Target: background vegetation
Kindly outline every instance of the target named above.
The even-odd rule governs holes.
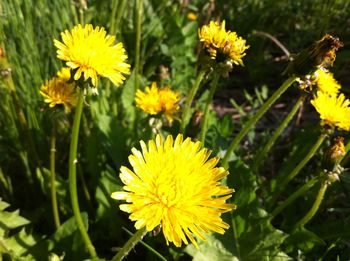
[[[288,62],[288,55],[267,36],[279,40],[290,53],[296,53],[327,33],[339,37],[346,45],[338,52],[333,71],[336,78],[343,86],[344,92],[348,93],[350,65],[350,2],[345,0],[313,1],[291,0],[179,1],[143,0],[140,74],[133,72],[122,88],[116,88],[105,80],[100,81],[99,96],[89,96],[83,118],[80,134],[78,174],[80,205],[90,235],[100,257],[110,259],[129,237],[128,231],[135,232],[133,224],[118,207],[118,203],[110,198],[110,194],[121,189],[121,183],[118,177],[120,165],[128,165],[127,158],[133,146],[138,146],[139,139],[148,140],[152,135],[147,116],[134,107],[135,76],[139,78],[141,88],[155,81],[170,85],[185,96],[195,80],[198,65],[198,27],[214,19],[226,20],[226,27],[244,37],[250,46],[244,59],[245,67],[235,67],[229,78],[221,78],[210,115],[206,146],[222,156],[235,135],[254,112],[285,79],[281,74]],[[72,216],[67,182],[69,141],[73,115],[48,109],[38,91],[42,83],[53,76],[63,64],[57,60],[53,40],[59,38],[59,33],[76,25],[83,15],[86,23],[103,26],[125,44],[132,69],[135,61],[135,1],[1,0],[0,5],[0,46],[5,52],[0,57],[0,256],[5,260],[56,260],[81,260],[89,258]],[[299,115],[285,130],[275,146],[259,168],[252,167],[258,153],[297,99],[297,88],[291,88],[248,135],[230,162],[230,174],[227,183],[236,190],[232,201],[238,206],[236,211],[223,217],[236,228],[221,235],[211,235],[198,252],[193,246],[178,248],[167,246],[161,234],[155,237],[148,235],[144,240],[148,247],[139,244],[129,256],[127,260],[156,260],[160,258],[172,260],[312,260],[350,260],[350,200],[350,176],[346,171],[329,189],[317,215],[303,230],[293,231],[293,226],[310,208],[318,190],[316,185],[271,221],[270,216],[272,208],[267,200],[278,186],[278,177],[285,175],[302,159],[318,137],[319,119],[306,102]],[[56,230],[52,216],[49,184],[50,176],[50,140],[53,124],[57,124],[56,170],[57,174],[56,184],[62,225]],[[283,192],[280,199],[285,199],[304,183],[319,174],[322,149]],[[209,90],[205,81],[197,96],[193,111],[202,110]],[[180,122],[175,122],[173,126],[162,126],[163,133],[178,134]],[[198,123],[193,119],[185,135],[194,137],[198,131]],[[194,22],[187,17],[190,11],[198,16]],[[347,140],[349,134],[341,133]]]

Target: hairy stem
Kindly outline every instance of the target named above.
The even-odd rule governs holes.
[[[277,207],[271,212],[271,220],[275,218],[278,214],[295,200],[309,190],[318,180],[318,178],[313,178],[303,185],[296,191],[290,196],[281,204]]]
[[[279,127],[276,130],[273,135],[258,155],[254,164],[254,168],[257,173],[259,166],[261,162],[266,156],[278,138],[287,126],[294,116],[302,104],[305,97],[301,96],[300,96],[296,103],[294,105],[292,109],[286,117],[281,123]]]
[[[311,208],[303,218],[296,224],[296,228],[301,228],[305,226],[314,216],[318,210],[324,197],[328,184],[326,180],[321,181],[321,185],[314,203]]]
[[[283,178],[281,182],[279,182],[277,187],[271,198],[270,205],[273,206],[281,192],[283,191],[286,186],[300,171],[309,161],[317,151],[322,144],[324,140],[327,136],[327,134],[323,133],[322,133],[317,140],[310,150],[307,154],[299,163],[287,176],[283,176]]]
[[[146,227],[145,227],[136,231],[136,232],[125,244],[120,250],[112,259],[112,261],[119,261],[126,257],[131,250],[135,247],[137,243],[139,243],[146,234],[147,232]]]
[[[257,122],[266,112],[271,106],[288,88],[290,86],[296,81],[298,77],[294,76],[292,76],[285,81],[272,95],[262,106],[258,111],[245,125],[242,129],[233,140],[228,149],[223,159],[222,166],[225,168],[229,167],[228,166],[228,161],[230,157],[246,134],[254,127]]]

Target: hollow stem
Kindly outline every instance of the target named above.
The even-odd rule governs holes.
[[[53,123],[52,132],[50,140],[50,167],[51,177],[50,181],[51,201],[53,214],[54,222],[56,229],[60,226],[60,219],[59,215],[57,199],[56,188],[56,184],[55,163],[56,143],[56,125],[57,124]]]
[[[257,122],[266,112],[271,106],[288,88],[293,83],[299,78],[295,76],[292,76],[285,81],[272,95],[262,106],[258,111],[245,125],[242,129],[233,140],[228,149],[223,159],[222,166],[225,168],[229,167],[228,166],[228,161],[231,155],[235,150],[240,142],[249,131],[250,130],[254,127]]]
[[[301,196],[313,186],[318,180],[318,178],[313,178],[303,185],[296,191],[290,196],[282,203],[271,212],[271,213],[270,219],[272,220],[273,219],[283,210],[295,200],[299,197]]]
[[[300,171],[314,155],[322,144],[324,140],[327,136],[327,134],[323,133],[322,133],[317,140],[310,150],[307,154],[299,163],[288,175],[284,176],[283,175],[283,180],[279,183],[276,189],[271,198],[270,204],[272,207],[275,203],[278,197],[283,190],[286,186]]]
[[[215,74],[213,79],[212,82],[210,90],[206,103],[204,111],[204,114],[202,119],[202,123],[200,136],[200,140],[204,146],[207,128],[207,124],[209,111],[210,105],[213,99],[214,94],[217,88],[218,81],[219,79],[219,75],[217,74]]]
[[[185,130],[188,123],[190,119],[190,111],[191,105],[196,94],[199,88],[200,84],[204,77],[206,73],[206,70],[200,70],[192,87],[186,99],[185,104],[183,109],[181,127],[181,131],[183,134]]]
[[[76,108],[75,113],[72,131],[71,138],[69,158],[69,185],[71,201],[73,213],[79,230],[82,236],[84,242],[88,250],[91,257],[93,258],[97,257],[95,249],[90,239],[83,222],[80,211],[78,200],[77,188],[76,175],[77,153],[78,140],[79,134],[79,130],[83,108],[84,97],[84,93],[83,88],[80,92]]]
[[[136,232],[125,244],[120,250],[112,259],[112,261],[119,261],[126,257],[131,250],[136,246],[136,244],[140,242],[146,234],[147,232],[146,227],[145,227],[136,231]]]
[[[258,155],[254,164],[254,168],[257,173],[258,169],[261,162],[266,156],[278,138],[287,126],[294,116],[299,109],[303,102],[304,98],[304,96],[300,96],[296,103],[294,105],[292,109],[276,130],[273,135]]]
[[[311,208],[303,218],[296,224],[296,228],[301,228],[305,226],[314,216],[318,210],[324,197],[326,191],[328,186],[328,184],[326,180],[321,181],[321,185],[316,198]]]

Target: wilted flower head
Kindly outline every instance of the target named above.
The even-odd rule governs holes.
[[[124,75],[130,74],[130,65],[126,63],[127,56],[122,43],[114,44],[115,40],[115,36],[107,35],[104,28],[98,26],[95,28],[90,24],[83,26],[79,24],[70,31],[65,30],[61,35],[63,43],[55,39],[54,43],[57,48],[57,57],[62,60],[66,61],[66,65],[74,70],[74,80],[80,79],[83,73],[84,81],[91,79],[92,86],[97,88],[98,76],[107,77],[117,86],[123,83],[125,79]]]
[[[120,209],[130,214],[129,219],[136,221],[135,226],[138,230],[145,227],[149,232],[161,225],[163,233],[167,243],[172,242],[179,247],[184,243],[188,245],[188,239],[197,247],[195,236],[205,241],[204,233],[211,231],[223,234],[229,225],[222,221],[221,214],[235,208],[234,204],[227,204],[226,200],[230,198],[234,190],[220,184],[221,180],[229,174],[223,167],[215,167],[220,158],[215,157],[209,160],[210,152],[201,148],[201,142],[193,142],[188,137],[184,142],[181,134],[174,140],[170,134],[165,141],[158,135],[155,141],[149,141],[148,146],[141,140],[141,152],[133,147],[129,160],[133,170],[121,166],[120,173],[120,178],[125,185],[123,192],[113,192],[112,197],[119,200],[126,200],[126,204],[120,205]]]
[[[236,32],[226,31],[225,26],[225,20],[222,23],[211,21],[209,25],[204,25],[198,32],[200,40],[203,44],[204,49],[209,53],[210,57],[218,62],[222,62],[229,61],[235,64],[239,65],[243,65],[242,59],[245,55],[245,50],[249,48],[246,44],[246,40],[238,36]]]
[[[344,138],[342,137],[335,137],[333,141],[327,153],[326,153],[329,157],[329,158],[333,163],[339,163],[343,158],[346,154],[346,150],[344,144]]]
[[[55,77],[49,80],[45,81],[45,83],[41,86],[40,90],[40,94],[45,98],[44,101],[49,104],[50,108],[60,104],[64,105],[65,111],[70,112],[72,107],[76,105],[78,93],[79,93],[79,89],[77,87],[75,82],[70,83],[66,82],[70,79],[70,69],[66,67],[60,70]]]
[[[339,96],[333,95],[319,91],[318,90],[316,97],[310,102],[315,108],[320,115],[323,124],[339,128],[348,131],[350,130],[350,101],[345,98],[344,94],[340,94]]]
[[[332,65],[335,60],[336,52],[344,44],[337,38],[335,38],[328,34],[326,34],[322,39],[314,43],[307,48],[300,52],[289,64],[284,73],[289,74],[293,74],[299,76],[303,76],[313,74],[317,69],[321,67],[326,68]]]
[[[170,87],[158,88],[156,82],[152,82],[151,87],[146,87],[144,92],[140,90],[137,90],[136,95],[135,102],[136,100],[136,106],[140,108],[148,114],[155,115],[163,113],[169,122],[172,122],[174,114],[180,109],[178,103],[180,99],[179,94],[171,90]]]

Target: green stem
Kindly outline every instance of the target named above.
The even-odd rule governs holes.
[[[304,96],[300,96],[296,103],[294,105],[292,109],[286,117],[281,123],[279,127],[276,130],[273,135],[265,146],[262,150],[258,155],[254,164],[254,168],[257,173],[258,169],[261,162],[266,156],[276,141],[277,139],[287,126],[294,116],[299,109],[303,102],[304,98]]]
[[[256,123],[265,113],[271,106],[288,88],[293,83],[299,78],[295,76],[292,76],[285,81],[273,94],[262,106],[254,116],[247,122],[243,128],[233,140],[226,153],[223,159],[222,166],[225,168],[229,167],[228,166],[228,161],[231,155],[234,151],[240,142],[249,131],[254,127]]]
[[[120,250],[112,259],[112,261],[119,261],[126,257],[131,250],[135,247],[137,243],[139,243],[146,234],[147,232],[146,227],[145,227],[136,231],[136,232],[125,244]]]
[[[327,188],[328,186],[328,184],[326,180],[325,180],[321,182],[321,186],[319,190],[315,201],[311,208],[305,216],[296,224],[296,228],[301,228],[303,227],[311,220],[318,210],[323,199]]]
[[[213,99],[214,94],[216,90],[219,78],[219,74],[215,74],[213,79],[212,82],[210,90],[206,103],[204,111],[204,114],[202,119],[202,123],[200,136],[200,140],[204,147],[206,133],[209,110],[210,105]]]
[[[80,92],[76,108],[73,125],[71,137],[70,151],[69,156],[69,185],[71,201],[73,213],[79,230],[81,234],[85,244],[92,258],[98,257],[97,256],[95,249],[90,239],[83,222],[80,211],[78,200],[77,188],[76,175],[77,151],[79,132],[81,117],[83,109],[84,95],[84,91],[83,88]]]
[[[52,208],[54,220],[54,222],[56,229],[60,226],[60,219],[59,215],[57,199],[56,190],[56,184],[55,163],[56,143],[56,125],[54,122],[51,136],[50,141],[51,148],[50,149],[50,166],[51,178],[50,182],[51,198]]]
[[[141,33],[142,17],[142,13],[143,1],[141,0],[136,0],[136,36],[135,55],[135,69],[134,67],[135,75],[135,83],[134,81],[135,87],[135,94],[139,87],[139,83],[140,65],[140,57],[141,37]]]
[[[296,191],[290,196],[281,204],[272,211],[270,218],[271,220],[275,218],[278,214],[295,200],[299,197],[301,196],[313,186],[318,180],[318,178],[313,178],[303,185]]]
[[[308,153],[303,159],[287,176],[283,176],[283,180],[279,183],[278,184],[275,191],[271,197],[270,206],[274,205],[278,197],[283,190],[286,186],[300,171],[314,155],[322,144],[324,140],[327,136],[327,134],[323,133],[322,133],[317,140]]]
[[[184,133],[187,125],[190,119],[190,110],[192,102],[199,88],[200,84],[204,77],[206,73],[206,70],[200,70],[196,78],[195,82],[190,91],[186,99],[185,104],[183,109],[181,127],[181,132]]]
[[[142,241],[140,241],[141,246],[142,245],[149,250],[156,256],[161,260],[166,261],[168,260],[153,248],[144,242]],[[123,227],[122,229],[131,236],[133,236],[133,233],[128,230],[127,229]]]

